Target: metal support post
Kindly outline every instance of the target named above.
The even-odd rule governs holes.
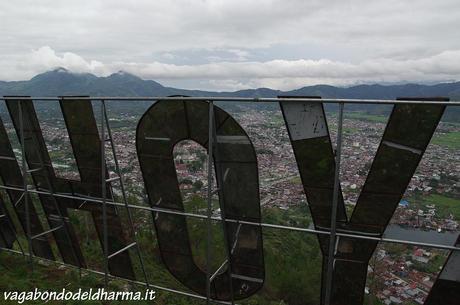
[[[21,143],[22,165],[23,187],[23,194],[25,202],[26,222],[26,233],[28,242],[29,254],[29,262],[33,272],[33,250],[32,245],[31,230],[30,215],[28,190],[27,175],[27,169],[25,147],[25,143],[24,122],[22,104],[21,100],[18,101],[19,111],[19,119],[20,131]]]
[[[113,138],[105,105],[105,101],[103,99],[102,103],[104,104],[104,117],[107,129],[108,138],[106,139],[102,136],[102,146],[106,142],[110,142],[112,152],[114,160],[115,169],[118,176],[111,179],[107,179],[107,182],[112,181],[119,181],[123,199],[123,202],[127,212],[130,231],[131,236],[133,237],[134,241],[131,245],[135,246],[137,254],[141,267],[144,279],[147,284],[147,287],[149,287],[149,283],[145,267],[140,250],[139,244],[137,240],[137,233],[134,228],[134,224],[132,214],[128,204],[126,191],[116,152],[115,144]],[[131,247],[124,247],[125,251]]]
[[[105,110],[105,105],[104,100],[101,100],[101,142],[100,140],[101,146],[101,184],[102,202],[103,216],[102,214],[103,220],[103,226],[104,264],[104,277],[105,287],[108,288],[108,275],[109,271],[108,264],[108,239],[107,216],[107,209],[106,178],[105,150],[105,125],[104,121],[105,115],[104,116]]]
[[[232,267],[233,258],[232,260],[233,253],[236,247],[239,233],[242,225],[238,225],[237,230],[234,237],[234,243],[230,246],[229,239],[229,235],[227,231],[226,213],[224,195],[224,176],[221,168],[221,164],[217,164],[219,161],[219,146],[217,142],[217,130],[215,120],[214,113],[213,111],[212,126],[212,145],[215,149],[214,152],[215,158],[217,161],[215,169],[218,183],[216,190],[219,196],[221,204],[221,210],[222,226],[227,259],[225,263],[221,267],[226,263],[229,276],[229,289],[230,287],[231,304],[234,304],[233,276]],[[217,270],[214,276],[217,276]]]
[[[335,260],[336,245],[337,239],[336,225],[337,215],[337,209],[339,196],[341,156],[342,138],[343,114],[344,104],[340,102],[339,107],[337,137],[337,145],[335,155],[335,174],[334,181],[333,198],[331,214],[330,236],[329,245],[327,268],[326,288],[325,297],[325,305],[331,305],[332,294],[333,276]]]
[[[213,161],[213,135],[214,127],[213,129],[214,121],[214,107],[213,100],[209,102],[208,143],[208,157],[207,180],[208,185],[207,188],[207,232],[206,255],[206,300],[207,305],[210,305],[211,293],[211,255],[212,233],[211,231],[212,227],[212,195],[213,175],[212,171]]]

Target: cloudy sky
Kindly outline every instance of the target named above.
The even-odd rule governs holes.
[[[346,86],[361,83],[391,83],[410,82],[427,83],[460,80],[460,0],[411,1],[333,0],[171,0],[167,1],[153,0],[16,0],[0,2],[0,80],[26,80],[39,73],[58,67],[64,67],[74,72],[89,72],[102,77],[121,70],[168,85],[185,88],[228,90],[259,87],[269,87],[277,89],[291,89],[314,84],[328,84]]]

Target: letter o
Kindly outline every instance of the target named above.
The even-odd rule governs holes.
[[[231,300],[230,281],[232,285],[235,300],[247,298],[257,292],[263,286],[265,275],[261,226],[240,223],[238,221],[261,222],[257,159],[253,145],[243,128],[226,112],[214,105],[214,114],[216,130],[216,144],[213,149],[214,165],[217,173],[217,182],[220,189],[219,200],[221,210],[227,221],[223,227],[226,244],[231,255],[231,275],[228,268],[214,278],[211,284],[211,297],[218,300]],[[152,105],[139,121],[136,137],[137,152],[150,205],[154,207],[183,212],[184,208],[179,187],[173,155],[174,145],[183,140],[192,140],[206,148],[208,147],[209,104],[205,101],[177,100],[161,100]],[[153,216],[162,260],[171,274],[187,287],[202,295],[206,295],[206,272],[200,269],[193,259],[185,216],[167,213],[153,212]]]

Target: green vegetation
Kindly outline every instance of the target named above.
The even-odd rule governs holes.
[[[387,116],[371,114],[360,112],[347,112],[345,116],[345,118],[367,121],[372,122],[382,123],[386,123],[388,121],[388,117]]]
[[[302,184],[302,182],[300,176],[299,176],[292,178],[290,181],[290,183],[295,184],[300,184],[298,185]]]
[[[441,218],[447,218],[451,213],[456,220],[460,220],[460,199],[453,198],[442,195],[433,194],[424,198],[423,197],[423,202],[427,204],[434,204],[436,208],[437,215]]]
[[[101,276],[91,273],[83,271],[80,278],[78,270],[70,268],[57,268],[51,264],[43,261],[35,262],[33,272],[25,259],[17,255],[2,252],[0,255],[0,291],[12,291],[25,292],[32,291],[36,287],[42,291],[46,290],[60,292],[64,288],[68,291],[77,291],[81,288],[83,291],[87,291],[91,288],[95,289],[103,287],[103,281]],[[141,288],[130,284],[126,285],[125,281],[117,280],[110,281],[109,290],[116,291],[124,291],[126,288],[133,291]],[[152,303],[145,301],[111,301],[111,304],[127,304],[146,305]],[[98,305],[104,303],[93,301],[65,301],[68,305],[79,304]],[[172,304],[164,302],[167,293],[157,293],[158,298],[164,300],[157,303],[159,304]],[[2,294],[2,304],[19,304],[15,301],[5,301]],[[43,301],[27,301],[26,304],[43,304]],[[62,301],[51,301],[46,304],[62,304]],[[169,300],[174,300],[176,295],[168,295]],[[173,304],[189,304],[184,301]]]
[[[348,127],[343,127],[342,132],[347,135],[352,135],[354,133],[358,132],[359,130],[358,128]],[[328,126],[330,132],[337,132],[337,126],[336,124],[332,124]]]
[[[272,155],[274,154],[273,151],[269,150],[271,149],[262,148],[258,148],[257,150],[256,148],[256,153],[259,154],[265,154]]]
[[[203,187],[204,183],[200,180],[196,180],[192,185],[193,185],[193,190],[194,192],[198,191]]]
[[[440,271],[446,260],[446,256],[444,255],[439,255],[437,254],[426,264],[415,262],[413,268],[414,268],[419,271],[425,272],[427,273],[436,274]]]
[[[276,112],[270,117],[270,121],[266,123],[270,125],[273,127],[278,127],[285,126],[285,124],[284,119],[280,113]]]
[[[376,296],[372,295],[365,295],[364,301],[364,305],[384,305]]]
[[[200,160],[193,160],[188,164],[188,168],[190,171],[195,173],[202,170],[203,168],[203,162]]]
[[[388,243],[386,244],[385,245],[385,249],[391,257],[396,258],[403,256],[406,252],[407,250],[407,246],[405,245],[393,243]]]
[[[264,286],[259,293],[238,303],[249,305],[308,305],[319,304],[322,257],[315,235],[267,228],[263,230],[266,273],[266,278]],[[18,255],[7,253],[0,253],[0,291],[28,291],[34,287],[56,291],[65,289],[76,291],[80,288],[84,289],[103,287],[103,276],[84,271],[81,279],[77,270],[67,267],[62,267],[35,259],[34,271],[31,272],[26,260]],[[133,211],[138,238],[150,282],[162,286],[185,291],[189,291],[168,272],[161,261],[151,213],[147,211]],[[76,231],[85,256],[91,268],[102,271],[101,251],[100,246],[91,217],[87,212],[71,211],[70,219]],[[308,227],[310,223],[308,208],[303,206],[284,210],[276,208],[264,208],[263,213],[263,222],[290,225],[300,227]],[[205,266],[206,230],[206,220],[188,218],[188,226],[193,255],[198,266]],[[225,258],[224,244],[221,223],[213,222],[212,232],[213,236],[213,269],[217,268]],[[202,301],[157,290],[156,304],[194,305],[205,304]],[[115,291],[122,291],[126,289],[133,291],[143,291],[144,287],[134,285],[121,280],[111,280],[109,288]],[[186,202],[186,210],[203,213],[206,206],[206,201],[197,196],[193,196]],[[135,251],[130,251],[131,259],[138,279],[143,281]],[[137,301],[135,302],[110,302],[110,304],[147,304],[147,302]],[[118,209],[123,223],[127,223],[124,209]],[[99,305],[104,303],[91,301],[77,303]],[[129,202],[139,204],[134,197],[130,197]],[[214,211],[218,206],[217,201],[213,201]],[[21,238],[21,244],[26,247],[27,243]],[[61,304],[51,302],[48,304]],[[30,304],[41,304],[32,302]]]
[[[344,133],[347,134],[352,134],[358,132],[359,130],[358,128],[348,127],[344,127],[343,130]]]
[[[460,131],[455,131],[457,132],[452,132],[440,134],[435,135],[435,136],[432,141],[432,143],[442,146],[445,146],[451,149],[459,149],[460,147]]]

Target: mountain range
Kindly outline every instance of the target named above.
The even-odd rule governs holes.
[[[391,85],[381,85],[377,84],[346,87],[338,87],[327,85],[308,86],[289,91],[283,91],[266,88],[249,89],[230,92],[218,92],[182,89],[163,86],[159,83],[152,80],[145,80],[131,74],[121,71],[106,77],[99,77],[89,73],[73,73],[63,68],[58,68],[41,74],[39,74],[27,81],[0,81],[0,95],[60,96],[67,95],[114,96],[163,96],[176,95],[199,96],[223,96],[246,97],[275,97],[279,95],[312,96],[320,96],[324,98],[358,98],[381,99],[391,99],[399,97],[421,97],[444,96],[456,100],[460,100],[460,82],[443,83],[432,85],[413,84]],[[460,121],[460,107],[450,107],[455,109],[449,110],[446,117],[450,120]],[[354,106],[356,110],[377,111],[388,108],[368,106]]]

